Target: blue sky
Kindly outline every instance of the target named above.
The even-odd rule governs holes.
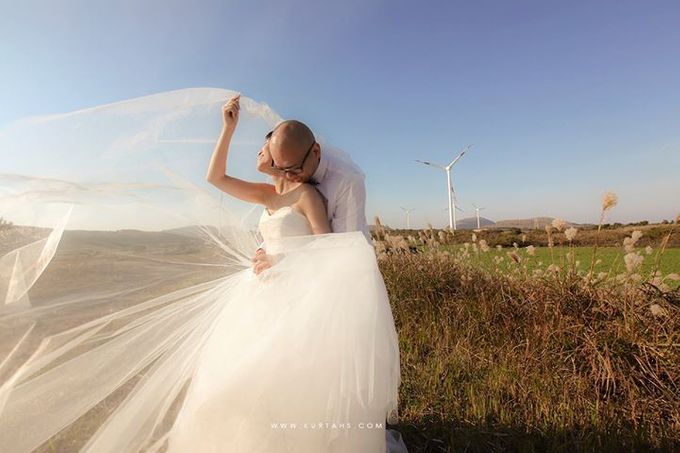
[[[330,141],[349,152],[367,173],[369,220],[378,213],[387,225],[402,226],[405,220],[399,206],[415,207],[411,224],[443,226],[447,219],[444,175],[412,161],[418,159],[447,162],[469,142],[475,145],[456,167],[453,179],[466,216],[472,216],[471,202],[487,207],[483,215],[494,220],[547,215],[582,222],[597,221],[601,193],[609,189],[618,193],[621,201],[609,217],[613,221],[672,219],[680,210],[680,26],[680,5],[676,2],[589,1],[585,2],[515,1],[438,2],[362,1],[323,2],[295,1],[13,1],[0,0],[0,126],[24,116],[63,112],[188,86],[231,88],[271,105],[283,117],[301,119]]]

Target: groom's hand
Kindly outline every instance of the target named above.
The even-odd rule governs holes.
[[[270,258],[262,248],[259,248],[256,252],[254,257],[252,258],[253,266],[253,271],[257,276],[263,271],[271,267],[271,262]]]

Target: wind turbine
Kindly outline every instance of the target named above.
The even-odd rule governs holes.
[[[449,205],[449,227],[454,230],[456,230],[455,195],[451,178],[451,170],[453,166],[469,149],[473,145],[468,145],[461,153],[452,160],[449,164],[445,166],[427,161],[415,160],[417,162],[444,170],[446,174],[447,182],[447,189]]]
[[[406,228],[409,229],[410,229],[410,212],[414,210],[416,208],[412,208],[406,209],[408,208],[401,207],[401,209],[405,211],[406,215]]]
[[[479,207],[474,204],[472,204],[476,212],[477,228],[478,230],[481,229],[480,224],[480,213],[479,215],[480,210],[482,210],[486,208],[484,207]]]
[[[454,218],[454,225],[456,221],[456,215],[455,211],[466,212],[461,208],[459,206],[460,204],[455,191],[452,186],[451,188],[451,192],[453,201],[454,211],[454,215],[453,220]],[[443,209],[445,210],[443,211],[449,211],[449,207],[447,207]]]
[[[456,205],[455,206],[455,210],[462,212],[466,212],[465,211]],[[446,207],[442,210],[445,211],[449,211],[449,207]],[[455,203],[458,203],[457,199],[455,197],[455,192],[454,195],[454,199]]]

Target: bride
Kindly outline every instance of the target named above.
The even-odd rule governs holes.
[[[266,267],[250,261],[257,243],[243,227],[201,228],[202,233],[218,244],[226,265],[205,263],[198,273],[194,263],[168,258],[140,244],[133,230],[118,230],[112,243],[108,235],[64,231],[67,221],[54,221],[48,236],[15,248],[0,259],[0,331],[0,389],[0,443],[4,452],[29,452],[39,448],[87,452],[243,452],[386,452],[385,420],[396,422],[400,376],[398,340],[385,286],[373,250],[363,231],[332,232],[325,198],[315,185],[295,180],[296,166],[275,168],[267,139],[257,155],[257,169],[271,177],[271,183],[254,183],[226,174],[227,157],[243,105],[254,116],[280,128],[283,123],[262,106],[236,95],[222,109],[222,131],[209,166],[207,179],[225,194],[264,207],[257,226],[269,261]],[[195,130],[218,99],[224,99],[224,90],[196,89],[179,91],[41,120],[42,134],[33,134],[34,120],[0,133],[0,153],[14,156],[41,148],[36,141],[44,140],[45,149],[56,150],[61,138],[78,164],[84,167],[95,148],[85,140],[95,136],[97,147],[117,152],[107,151],[105,163],[94,161],[97,171],[128,175],[137,171],[142,154],[131,152],[148,145],[183,146],[188,142],[178,132]],[[45,222],[65,200],[84,213],[92,204],[91,219],[129,222],[144,217],[155,220],[160,210],[171,215],[188,211],[160,196],[188,193],[204,213],[213,207],[185,180],[170,188],[154,184],[70,182],[54,178],[59,162],[53,161],[49,179],[0,174],[5,197],[0,197],[0,213],[21,213],[28,207]],[[82,254],[72,248],[79,233],[90,247],[99,239],[109,241]],[[110,136],[115,147],[106,147],[103,136],[89,130],[115,126],[121,131]],[[211,281],[203,269],[226,270]],[[100,264],[110,248],[124,251]],[[182,287],[186,275],[202,282]],[[145,207],[126,216],[128,206]],[[130,167],[111,167],[129,158]],[[61,254],[54,252],[61,242],[66,247]],[[102,308],[104,314],[91,315],[95,308]],[[65,165],[65,172],[73,173],[73,165]],[[83,261],[70,264],[71,255]]]
[[[264,208],[259,225],[269,255],[274,257],[274,266],[261,272],[232,306],[218,324],[201,360],[194,386],[176,423],[176,434],[170,437],[169,452],[199,451],[260,452],[386,452],[384,419],[396,406],[399,360],[393,321],[382,283],[376,270],[372,249],[366,242],[362,232],[331,234],[323,195],[311,184],[292,181],[296,168],[283,172],[274,170],[269,150],[270,133],[257,156],[257,170],[271,175],[273,184],[247,182],[227,175],[226,166],[229,143],[238,122],[240,107],[237,95],[223,107],[224,129],[210,162],[207,179],[225,193],[248,202],[262,204]],[[301,237],[306,247],[291,254],[279,240],[287,237]],[[351,268],[356,279],[349,280],[346,271]],[[344,287],[355,284],[362,288],[349,291]],[[311,242],[309,235],[321,235]]]

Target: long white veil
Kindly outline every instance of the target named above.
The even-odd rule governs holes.
[[[58,447],[71,450],[116,452],[159,449],[173,410],[186,386],[199,350],[209,334],[218,306],[210,292],[229,285],[231,275],[250,266],[250,259],[261,240],[255,226],[257,208],[223,196],[204,181],[207,164],[221,127],[220,107],[236,92],[222,89],[196,88],[163,93],[68,113],[23,119],[0,129],[0,394],[0,446],[19,452]],[[265,134],[282,119],[267,105],[242,96],[240,121],[229,152],[229,173],[250,180],[265,180],[255,169],[255,159]],[[346,154],[322,143],[322,149],[347,159]]]

